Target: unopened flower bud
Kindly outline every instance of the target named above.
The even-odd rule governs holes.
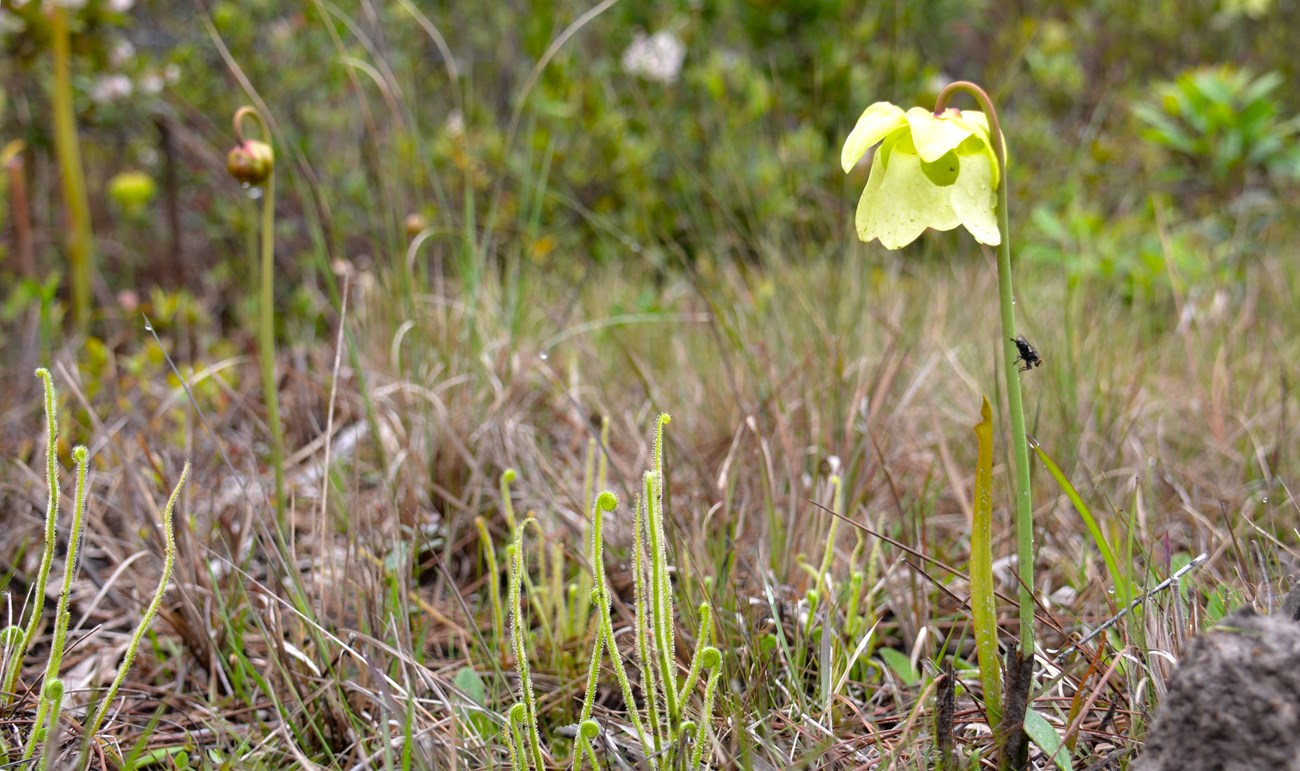
[[[414,238],[422,231],[428,227],[428,221],[424,216],[418,213],[412,213],[407,215],[404,221],[404,228],[408,239]]]
[[[246,140],[231,149],[227,156],[227,171],[235,180],[248,185],[258,185],[264,182],[272,173],[274,165],[274,153],[270,145],[256,140]]]

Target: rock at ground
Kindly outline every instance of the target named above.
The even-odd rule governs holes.
[[[1215,629],[1193,640],[1170,681],[1166,699],[1158,708],[1147,737],[1144,752],[1131,767],[1136,771],[1300,771],[1300,625],[1286,615],[1261,616],[1248,609],[1226,616]]]

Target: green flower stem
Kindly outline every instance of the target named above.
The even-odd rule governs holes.
[[[829,523],[826,546],[821,564],[817,572],[818,587],[828,594],[830,589],[829,572],[833,560],[835,543],[839,517],[832,515]],[[836,514],[843,515],[843,504],[842,483],[839,475],[832,475],[829,480],[833,491],[832,502],[832,511]]]
[[[1021,654],[1027,658],[1034,655],[1034,612],[1033,581],[1034,555],[1031,484],[1028,447],[1018,368],[1016,363],[1019,353],[1015,344],[1016,332],[1011,267],[1008,182],[1005,144],[996,111],[988,94],[978,86],[966,81],[957,81],[945,87],[938,96],[935,109],[936,115],[944,110],[950,97],[959,92],[964,92],[975,98],[988,120],[991,140],[1001,173],[998,189],[998,225],[1001,236],[998,253],[999,295],[1009,411],[1011,420],[1012,453],[1015,466],[1015,526],[1017,537]]]
[[[155,593],[134,632],[112,684],[101,701],[95,716],[86,727],[85,735],[93,737],[102,725],[116,695],[132,666],[141,641],[159,610],[175,564],[176,551],[173,521],[175,508],[181,492],[190,474],[191,464],[187,461],[164,509],[163,522],[165,537],[165,549],[163,570]]]
[[[89,325],[91,314],[91,272],[93,260],[93,246],[87,190],[80,155],[73,102],[73,89],[70,72],[70,37],[67,6],[54,2],[49,13],[54,64],[53,92],[51,99],[55,127],[54,140],[61,173],[64,201],[68,213],[70,234],[68,244],[69,267],[71,275],[73,316],[79,329],[84,331]]]
[[[284,487],[284,440],[278,405],[278,393],[275,371],[276,361],[274,323],[274,232],[275,176],[273,168],[265,179],[261,228],[261,280],[259,308],[259,355],[267,418],[271,434],[271,459],[275,480],[275,508],[278,520],[282,525],[286,505]],[[244,141],[242,123],[244,118],[251,118],[256,122],[265,141],[269,144],[271,136],[263,117],[254,107],[241,107],[235,114],[233,120],[234,132],[242,145]]]
[[[3,687],[4,697],[7,701],[16,691],[16,683],[27,647],[38,631],[42,613],[47,582],[56,545],[58,508],[60,499],[57,457],[57,400],[50,372],[43,367],[34,372],[43,381],[47,427],[46,438],[47,460],[47,488],[48,492],[45,537],[45,548],[35,584],[31,612],[27,628],[20,638],[13,641],[15,645],[9,656]]]
[[[275,477],[275,504],[278,517],[283,518],[286,503],[284,487],[284,440],[278,405],[278,389],[275,374],[275,344],[273,299],[275,177],[273,173],[266,181],[263,208],[261,250],[261,297],[259,305],[260,313],[260,341],[259,348],[262,376],[268,419],[272,436],[271,456]]]

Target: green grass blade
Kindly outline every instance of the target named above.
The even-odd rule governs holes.
[[[1073,771],[1069,750],[1063,743],[1060,734],[1040,713],[1030,708],[1026,713],[1024,721],[1024,730],[1031,740],[1051,758],[1060,771]]]
[[[1131,599],[1130,585],[1125,575],[1120,571],[1115,555],[1090,510],[1069,480],[1036,440],[1031,445],[1039,458],[1082,518],[1106,565],[1116,592],[1118,601],[1123,604]]]

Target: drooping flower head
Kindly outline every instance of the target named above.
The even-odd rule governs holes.
[[[841,161],[845,174],[852,170],[873,145],[880,144],[871,167],[868,183],[857,208],[856,225],[860,239],[866,243],[877,238],[887,249],[897,249],[913,242],[927,227],[946,232],[962,225],[982,244],[997,245],[1002,241],[995,213],[997,187],[1001,180],[997,158],[991,143],[987,117],[980,111],[961,111],[950,108],[937,115],[919,106],[906,111],[888,102],[876,102],[865,110],[844,144]]]

